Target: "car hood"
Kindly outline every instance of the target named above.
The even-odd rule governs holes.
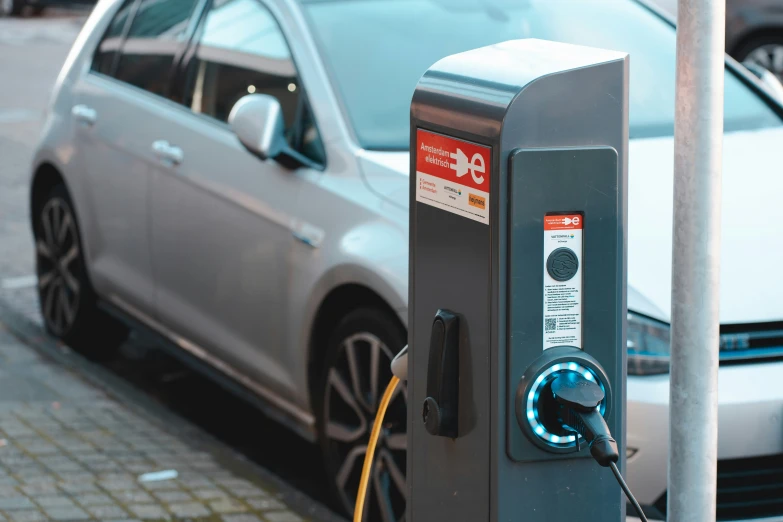
[[[781,154],[783,147],[783,128],[725,133],[722,203],[720,318],[723,324],[751,323],[783,320],[783,172]],[[672,247],[673,203],[673,138],[632,139],[629,148],[628,308],[663,321],[669,321]],[[409,153],[363,151],[360,156],[363,172],[371,188],[401,208],[408,208]]]

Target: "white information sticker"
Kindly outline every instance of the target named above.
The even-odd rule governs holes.
[[[558,346],[567,345],[582,349],[582,264],[583,242],[583,216],[579,214],[544,215],[544,260],[543,346],[544,350]]]

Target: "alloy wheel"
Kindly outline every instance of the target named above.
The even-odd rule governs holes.
[[[334,481],[347,513],[353,513],[360,475],[372,427],[380,400],[391,377],[390,363],[395,355],[378,337],[367,331],[351,335],[342,341],[336,363],[329,369],[324,398],[324,419],[330,471],[334,474]],[[389,405],[375,454],[373,470],[368,488],[363,520],[392,522],[404,520],[406,490],[405,481],[406,457],[407,389],[399,384]]]
[[[38,289],[42,311],[46,325],[54,335],[61,337],[68,333],[76,319],[82,287],[78,275],[80,250],[75,219],[69,207],[64,200],[55,197],[49,200],[42,209],[39,218],[39,232],[36,238],[36,261],[38,281]]]
[[[783,81],[783,44],[779,43],[762,45],[750,51],[744,60],[746,62],[754,63],[770,71]]]

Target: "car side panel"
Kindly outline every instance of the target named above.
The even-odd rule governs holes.
[[[287,344],[281,324],[287,323],[289,291],[297,267],[289,261],[293,250],[299,247],[293,237],[299,190],[304,183],[300,173],[289,171],[272,160],[262,161],[245,150],[228,128],[179,106],[158,119],[155,139],[163,139],[181,148],[185,161],[173,167],[160,162],[154,167],[152,203],[152,236],[156,283],[156,308],[160,320],[179,334],[196,343],[257,381],[283,395],[292,394],[291,369],[280,362],[287,357]]]
[[[349,147],[334,146],[329,148],[330,165],[320,178],[302,186],[301,201],[312,203],[300,205],[298,237],[301,245],[292,251],[291,261],[296,271],[291,285],[290,320],[286,327],[290,344],[287,356],[296,385],[296,402],[304,407],[309,407],[308,359],[312,330],[318,309],[329,292],[343,285],[354,284],[366,287],[378,295],[395,311],[402,322],[406,324],[408,250],[407,213],[391,205],[368,188],[359,171],[356,160]]]
[[[296,395],[289,398],[304,408],[309,408],[308,360],[311,330],[318,308],[331,290],[345,284],[363,285],[376,293],[397,312],[404,325],[407,321],[407,239],[408,217],[369,189],[356,159],[360,150],[354,143],[329,77],[321,59],[317,45],[309,31],[301,6],[292,0],[263,0],[280,24],[290,48],[314,115],[326,152],[326,171],[316,175],[308,174],[299,197],[300,202],[294,233],[300,245],[291,251],[292,274],[288,318],[285,324],[285,366],[290,369]],[[376,237],[387,238],[387,247],[378,248],[369,241],[362,243],[369,248],[359,249],[355,238],[372,236],[372,230],[377,230]],[[309,244],[323,234],[317,245]]]
[[[82,182],[93,212],[91,227],[92,239],[90,246],[91,274],[94,287],[101,294],[118,296],[135,307],[148,310],[152,307],[154,286],[150,258],[149,225],[150,164],[154,159],[151,153],[149,119],[160,108],[144,92],[106,77],[93,73],[86,73],[75,85],[72,91],[74,106],[83,105],[96,111],[98,119],[92,126],[77,122],[74,137],[76,146],[84,157]]]

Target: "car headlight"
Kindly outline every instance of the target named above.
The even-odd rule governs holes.
[[[668,373],[670,358],[670,325],[662,322],[629,312],[627,316],[628,322],[627,333],[628,375],[647,375]]]

